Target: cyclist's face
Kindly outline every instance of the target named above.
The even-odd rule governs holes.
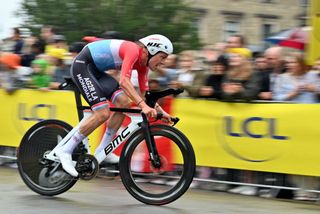
[[[167,58],[168,55],[166,53],[160,52],[158,53],[152,57],[150,58],[149,63],[149,68],[154,71],[155,70],[160,66],[163,66],[166,58]]]

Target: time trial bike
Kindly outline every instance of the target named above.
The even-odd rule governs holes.
[[[79,177],[75,178],[66,173],[63,169],[59,159],[54,153],[68,141],[79,127],[82,122],[90,115],[90,107],[82,105],[81,96],[79,92],[70,78],[66,78],[66,82],[60,85],[61,90],[69,85],[74,91],[80,123],[74,128],[64,121],[53,119],[44,120],[32,126],[22,138],[18,151],[18,165],[19,173],[23,181],[30,189],[39,194],[48,196],[52,196],[60,194],[70,189],[79,179],[89,180],[95,177],[99,170],[99,164],[101,164],[108,154],[112,153],[118,146],[125,142],[121,152],[119,164],[119,171],[122,182],[129,193],[138,200],[144,203],[152,205],[162,205],[167,204],[177,199],[185,193],[189,187],[194,177],[196,163],[194,151],[192,146],[188,139],[183,133],[173,126],[179,121],[179,118],[172,118],[173,125],[150,123],[147,117],[140,109],[132,108],[109,108],[114,112],[122,112],[129,116],[131,120],[128,126],[121,128],[110,144],[102,151],[94,156],[90,154],[88,138],[84,139],[74,151],[72,157],[76,169],[79,173]],[[183,91],[179,89],[169,89],[159,92],[146,92],[146,102],[150,107],[154,107],[158,99],[170,95],[177,95]],[[159,185],[159,179],[165,182],[167,185]],[[161,119],[162,115],[159,113],[156,119]]]

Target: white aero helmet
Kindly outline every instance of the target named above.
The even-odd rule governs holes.
[[[166,37],[162,35],[158,34],[154,34],[146,37],[142,38],[139,40],[147,49],[150,55],[153,56],[159,52],[163,52],[169,55],[173,53],[173,46],[170,40]]]

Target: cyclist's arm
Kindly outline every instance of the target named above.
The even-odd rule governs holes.
[[[147,105],[144,101],[144,100],[138,93],[131,82],[131,76],[134,63],[138,60],[139,55],[139,51],[127,51],[126,55],[124,56],[123,63],[121,68],[120,79],[119,83],[121,87],[125,92],[129,98],[141,108],[143,108],[147,107]],[[142,89],[142,94],[144,94],[144,92]]]
[[[139,95],[131,82],[131,76],[134,63],[138,60],[139,56],[139,50],[136,46],[129,42],[124,42],[121,46],[119,50],[119,54],[123,61],[122,63],[120,75],[120,80],[119,82],[120,86],[131,100],[137,104],[140,102],[142,98]]]
[[[150,117],[156,117],[157,115],[157,113],[155,109],[151,108],[146,104],[144,100],[138,93],[133,86],[129,78],[124,75],[123,74],[121,78],[120,76],[120,85],[131,100],[137,104],[142,110],[143,113]],[[144,97],[144,92],[143,95]]]
[[[130,78],[123,76],[124,77],[120,77],[120,81],[119,83],[121,87],[127,95],[132,101],[138,105],[139,105],[143,102],[140,101],[143,100],[141,96],[138,93],[132,84]]]

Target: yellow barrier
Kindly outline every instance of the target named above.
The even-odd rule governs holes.
[[[320,176],[320,147],[319,138],[320,128],[319,124],[320,118],[320,105],[316,104],[286,104],[266,103],[256,104],[234,103],[227,103],[215,101],[196,100],[188,99],[177,99],[174,104],[174,111],[175,115],[181,118],[181,122],[177,125],[179,129],[187,135],[195,149],[197,165],[216,167],[241,169],[274,172],[294,174],[311,175]]]
[[[320,47],[320,1],[318,0],[312,0],[310,3],[311,6],[308,14],[309,18],[309,25],[312,26],[312,29],[309,36],[309,43],[307,49],[307,61],[309,65],[313,65],[315,60],[320,57],[319,49]]]
[[[319,138],[320,128],[318,124],[320,117],[320,104],[277,104],[266,103],[256,104],[234,103],[187,99],[176,99],[173,105],[173,114],[181,118],[181,122],[176,126],[188,136],[195,149],[197,165],[216,167],[242,169],[273,172],[320,176],[320,149]],[[67,91],[55,91],[45,92],[24,89],[26,90],[19,90],[12,95],[0,90],[1,111],[0,140],[0,145],[17,147],[24,133],[34,124],[40,120],[51,118],[63,120],[74,126],[78,122],[73,92]],[[99,142],[103,129],[99,128],[90,137],[91,153]]]
[[[58,119],[66,122],[73,126],[78,123],[78,119],[73,92],[69,91],[48,91],[50,92],[24,89],[16,91],[13,95],[7,94],[4,90],[0,89],[1,114],[0,137],[0,145],[18,147],[23,136],[30,127],[39,121],[45,119]],[[98,143],[101,136],[101,128],[95,131],[90,137],[91,153]]]

